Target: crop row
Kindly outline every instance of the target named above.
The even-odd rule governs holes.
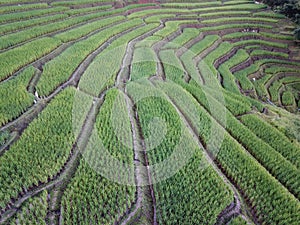
[[[54,7],[56,8],[52,8],[33,10],[21,12],[12,13],[4,14],[0,15],[0,23],[7,23],[7,22],[23,20],[29,19],[40,16],[57,13],[61,13],[69,9],[68,7]]]
[[[157,31],[154,35],[164,37],[162,38],[166,37],[174,32],[179,29],[179,26],[183,24],[193,24],[200,23],[196,20],[181,20],[179,21],[169,21],[165,23],[165,27],[161,30]]]
[[[102,6],[98,6],[86,8],[76,9],[71,9],[65,12],[67,14],[71,16],[73,15],[87,13],[91,12],[104,10],[111,9],[112,7],[112,5],[104,5]]]
[[[48,4],[46,3],[36,3],[32,4],[26,4],[21,6],[21,5],[2,6],[1,5],[0,13],[4,13],[20,11],[31,9],[47,8],[48,6]]]
[[[300,159],[300,154],[299,145],[298,147],[296,143],[291,143],[291,141],[284,135],[275,128],[269,124],[258,117],[258,115],[246,115],[241,118],[241,119],[244,124],[254,133],[260,138],[263,140],[279,152],[286,158],[291,162],[298,168],[299,168],[300,164],[299,165]]]
[[[123,16],[116,16],[104,19],[103,19],[88,23],[79,27],[68,30],[55,35],[55,37],[63,41],[63,42],[67,42],[72,41],[85,36],[92,32],[96,30],[112,24],[119,21],[124,20],[125,20],[125,17]]]
[[[206,36],[200,41],[196,43],[183,54],[180,58],[186,70],[190,76],[194,81],[198,83],[202,83],[204,81],[201,81],[201,76],[198,69],[193,61],[194,58],[208,48],[218,40],[219,40],[219,36],[215,35],[210,35]]]
[[[248,37],[248,36],[253,38],[256,37],[264,37],[276,39],[285,40],[291,40],[293,39],[292,36],[276,34],[274,33],[264,32],[262,31],[258,33],[254,32],[241,32],[231,33],[223,36],[223,37],[225,40],[236,39],[244,37]]]
[[[94,13],[80,16],[72,17],[69,18],[62,21],[60,21],[52,23],[39,26],[37,26],[27,29],[21,31],[16,33],[8,34],[4,36],[0,37],[0,49],[3,49],[31,39],[42,35],[56,31],[62,30],[81,23],[104,16],[108,14],[107,12],[97,12],[99,13]]]
[[[192,28],[187,28],[185,29],[184,29],[182,34],[178,36],[170,42],[164,45],[163,49],[176,48],[178,48],[182,46],[188,42],[189,41],[197,37],[199,34],[200,33],[198,29]]]
[[[159,224],[215,224],[218,215],[232,200],[232,193],[222,180],[207,162],[202,153],[176,111],[168,101],[164,97],[159,95],[159,89],[151,88],[150,83],[144,83],[139,86],[136,85],[128,86],[128,93],[138,98],[137,89],[143,92],[150,92],[144,95],[152,96],[142,100],[137,103],[137,109],[143,133],[146,141],[147,151],[150,167],[156,168],[153,170],[153,182],[160,181],[154,184],[157,214],[157,219]],[[155,121],[162,121],[166,130],[162,129],[152,129],[150,125]],[[173,171],[177,173],[168,179],[168,173]],[[204,165],[206,168],[199,168],[199,165]]]
[[[227,133],[225,131],[223,141],[216,156],[216,160],[222,169],[233,182],[236,183],[246,199],[249,205],[253,208],[259,222],[269,224],[278,224],[282,223],[295,224],[299,221],[299,215],[300,205],[298,200],[292,195],[254,159],[247,153],[246,153],[244,148]],[[182,109],[184,114],[186,115],[196,128],[201,138],[205,144],[209,143],[212,137],[210,131],[207,127],[211,127],[210,123],[216,123],[208,113],[202,108],[185,92],[173,86],[165,87],[165,88],[161,85],[170,97],[176,100],[177,105]],[[193,106],[198,113],[198,119],[191,116],[190,112]],[[219,149],[212,148],[207,150],[215,152]],[[223,128],[218,128],[221,133]],[[188,104],[189,109],[185,108]],[[287,175],[286,170],[283,174]],[[264,152],[269,156],[268,152]],[[219,112],[214,112],[215,115]]]
[[[74,1],[66,1],[52,2],[51,5],[54,6],[72,6],[81,5],[97,3],[112,2],[111,0],[78,0]]]
[[[22,224],[33,224],[46,225],[45,218],[46,218],[47,210],[47,198],[48,194],[46,190],[45,191],[38,195],[31,198],[23,204],[20,210],[11,218],[7,221],[7,224],[13,225]]]
[[[299,179],[297,173],[297,168],[288,161],[281,155],[282,151],[279,151],[279,153],[263,140],[258,138],[248,129],[239,122],[234,116],[229,113],[227,113],[226,121],[218,121],[227,129],[229,133],[245,147],[261,164],[283,184],[299,199],[299,189],[297,186],[297,180]],[[290,151],[285,153],[285,156],[288,155],[288,159],[295,157],[295,153]],[[215,105],[220,104],[220,107],[215,107],[214,106],[215,110],[221,108],[223,106],[219,103],[215,102]],[[195,96],[199,96],[200,94],[194,93]],[[213,104],[213,100],[212,99],[209,104]],[[294,159],[292,162],[295,163]],[[221,109],[220,113],[222,113]],[[209,107],[209,105],[206,106]],[[218,118],[215,119],[218,120]]]
[[[49,53],[55,49],[60,45],[61,45],[61,41],[53,38],[46,37],[44,38],[38,39],[16,48],[7,51],[0,54],[0,81],[8,77],[21,68],[34,61]]]
[[[67,80],[79,65],[90,53],[94,51],[100,46],[107,40],[111,37],[129,29],[138,26],[143,22],[139,19],[135,19],[107,28],[104,30],[95,34],[84,40],[76,43],[68,48],[61,54],[48,63],[44,66],[42,75],[36,87],[38,92],[40,96],[46,96],[50,94],[54,89]]]
[[[269,18],[257,17],[230,17],[226,18],[223,18],[209,19],[201,21],[202,23],[207,24],[211,24],[226,23],[239,21],[244,22],[256,22],[254,21],[260,22],[277,23],[278,21],[279,20]]]
[[[131,80],[137,80],[144,77],[149,77],[156,74],[156,67],[157,61],[155,52],[150,48],[144,47],[139,48],[135,49],[132,62],[130,76],[131,76]]]
[[[12,79],[0,84],[0,126],[1,126],[16,118],[20,115],[26,111],[26,109],[32,105],[35,97],[27,92],[27,87],[31,79],[35,73],[35,69],[33,67],[29,67],[22,72],[16,77],[12,78]]]
[[[219,66],[218,70],[222,76],[223,80],[222,79],[224,88],[230,91],[235,93],[239,93],[240,92],[236,84],[235,79],[235,78],[231,72],[230,69],[235,66],[241,63],[249,58],[249,56],[245,50],[241,49],[239,49],[233,57],[232,57],[224,63]]]
[[[126,52],[128,42],[137,37],[155,28],[159,24],[150,24],[136,29],[124,35],[115,40],[102,52],[97,56],[85,72],[80,80],[79,87],[83,90],[93,95],[97,96],[105,87],[109,87],[115,83],[116,76],[119,71],[122,64],[122,60]],[[131,66],[129,65],[123,65],[126,66]]]
[[[54,15],[53,15],[37,18],[32,19],[23,21],[19,21],[10,23],[1,24],[0,27],[0,34],[5,34],[14,31],[20,31],[21,29],[33,26],[39,25],[45,23],[55,22],[55,21],[63,19],[68,17],[67,15],[63,14],[56,14]]]
[[[47,182],[48,178],[53,178],[60,170],[66,161],[72,148],[75,138],[72,129],[72,113],[75,89],[65,89],[62,93],[57,96],[50,103],[34,121],[30,123],[26,130],[22,134],[21,136],[0,159],[0,165],[1,171],[0,178],[0,207],[3,209],[12,199],[17,198],[19,194],[34,186],[38,186],[40,182]]]
[[[126,213],[134,202],[136,188],[134,186],[116,183],[118,176],[120,182],[127,180],[128,184],[132,184],[134,181],[133,171],[134,167],[132,163],[133,158],[132,139],[130,127],[130,123],[124,98],[121,96],[115,88],[107,92],[104,102],[97,117],[95,126],[87,146],[82,155],[79,167],[64,193],[62,200],[62,224],[111,224],[116,223],[121,216]],[[118,160],[123,166],[123,163],[128,165],[128,170],[123,171],[114,164],[114,160]],[[109,176],[115,176],[115,181]],[[114,110],[117,110],[118,114],[116,115]]]

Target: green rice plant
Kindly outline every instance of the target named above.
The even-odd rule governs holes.
[[[250,224],[246,221],[240,216],[233,218],[229,223],[229,225],[246,225]]]
[[[0,23],[13,21],[17,21],[21,20],[30,19],[34,17],[46,15],[50,14],[59,13],[63,12],[69,9],[68,7],[55,7],[53,8],[42,9],[23,11],[25,12],[20,12],[4,14],[0,15]],[[0,3],[1,5],[1,1]]]
[[[149,36],[138,43],[136,45],[137,49],[139,47],[151,47],[156,43],[162,40],[163,38],[164,37],[153,35],[155,36]]]
[[[250,55],[253,56],[266,56],[264,55],[276,56],[284,58],[288,58],[289,56],[289,54],[281,52],[277,52],[264,50],[255,50],[251,52]]]
[[[224,39],[236,39],[238,38],[252,36],[253,38],[256,37],[264,37],[277,39],[284,40],[292,40],[293,38],[292,36],[276,34],[265,32],[258,32],[260,33],[252,32],[238,32],[234,33],[231,33],[223,36]]]
[[[174,50],[170,49],[171,50],[163,50],[159,52],[159,56],[163,65],[164,71],[166,78],[171,80],[177,82],[177,80],[182,80],[184,77],[184,71],[185,71],[180,60],[176,57]]]
[[[112,2],[108,0],[74,0],[72,1],[60,1],[52,2],[51,5],[54,6],[71,6],[80,5],[96,3],[108,2]]]
[[[292,92],[290,91],[285,91],[284,93],[283,91],[282,100],[282,104],[285,106],[290,106],[295,105],[295,98]]]
[[[238,94],[240,92],[236,84],[235,79],[235,78],[231,72],[230,69],[235,66],[247,60],[249,57],[248,53],[244,50],[243,49],[239,49],[233,57],[232,57],[224,63],[218,68],[218,70],[222,76],[223,80],[223,85],[225,89]]]
[[[155,28],[159,24],[150,24],[134,30],[113,41],[108,48],[98,55],[87,69],[83,75],[79,83],[79,87],[83,90],[92,95],[98,96],[102,90],[106,87],[112,86],[115,82],[116,77],[122,65],[122,61],[124,56],[126,52],[126,47],[129,41]],[[129,64],[124,66],[130,66]]]
[[[169,18],[174,18],[175,16],[175,14],[159,14],[161,15],[156,15],[150,16],[146,18],[145,17],[145,22],[148,23],[155,23],[160,22],[164,19]]]
[[[286,67],[282,66],[278,66],[274,65],[274,66],[269,67],[264,70],[265,73],[274,75],[278,73],[287,72],[300,72],[300,68]]]
[[[115,16],[113,17],[112,17],[95,21],[67,31],[59,33],[60,34],[55,35],[55,37],[63,41],[63,42],[67,42],[78,39],[79,38],[89,34],[91,32],[104,27],[112,24],[116,22],[118,22],[122,20],[126,20],[124,16]]]
[[[215,61],[222,56],[230,51],[233,47],[229,42],[222,42],[219,46],[209,53],[203,60],[204,61],[199,63],[205,63],[208,67],[215,77],[217,77],[218,72],[216,68],[214,66]],[[203,68],[203,66],[199,65],[198,64],[199,69]]]
[[[238,185],[243,194],[248,200],[248,205],[254,208],[258,219],[259,223],[264,223],[275,224],[280,222],[282,223],[297,224],[298,219],[294,219],[299,216],[298,212],[300,208],[299,200],[295,197],[273,177],[268,173],[264,167],[260,165],[257,161],[248,154],[242,146],[227,133],[225,131],[223,140],[215,160],[221,165],[224,172],[232,181]],[[161,86],[166,92],[176,103],[183,113],[191,122],[196,129],[201,139],[206,144],[210,141],[211,135],[209,127],[212,127],[209,124],[217,122],[201,107],[199,107],[198,103],[185,92],[177,88],[173,85],[167,88],[165,84],[161,82]],[[296,171],[292,174],[283,168],[283,177],[289,176],[289,178],[282,178],[288,180],[297,175]],[[192,118],[193,114],[189,113],[192,107],[197,111],[198,119]],[[263,151],[267,158],[274,155],[269,153],[269,151]],[[261,149],[261,144],[250,142],[253,144],[258,146],[258,150]],[[229,128],[232,127],[227,117],[227,123]],[[276,170],[282,165],[289,165],[285,163],[276,167],[275,165]],[[278,161],[275,160],[276,165],[278,165]],[[214,112],[215,116],[219,112]],[[246,135],[247,140],[250,138]],[[212,151],[213,148],[207,150]],[[236,119],[238,125],[240,124]],[[220,126],[218,129],[222,129]]]
[[[35,0],[0,0],[0,5],[5,4],[12,4],[16,3],[29,2],[35,2]]]
[[[199,22],[196,20],[181,20],[179,21],[169,21],[165,23],[167,25],[162,29],[160,30],[155,33],[154,34],[154,35],[163,37],[164,38],[171,34],[177,30],[179,29],[180,25],[187,24],[195,24]]]
[[[235,11],[240,10],[245,11],[250,10],[254,10],[263,9],[267,7],[266,5],[262,4],[255,4],[251,3],[253,4],[246,4],[232,5],[228,5],[216,7],[207,7],[195,9],[190,10],[190,11],[195,13],[196,12],[216,11],[223,11],[230,10]]]
[[[236,79],[237,80],[238,80],[240,84],[242,89],[245,90],[254,90],[254,87],[252,83],[247,76],[248,76],[250,72],[248,71],[251,71],[252,67],[248,67],[248,69],[244,69],[237,72],[233,74]],[[252,65],[254,65],[253,63]]]
[[[298,145],[291,142],[285,135],[269,124],[262,119],[257,115],[253,114],[248,114],[250,115],[245,115],[241,117],[241,121],[254,133],[260,138],[270,145],[298,168],[300,167],[300,150]]]
[[[144,77],[148,77],[152,76],[156,74],[156,65],[158,61],[156,58],[156,55],[152,48],[148,48],[142,47],[140,48],[136,48],[134,52],[133,59],[131,66],[131,71],[130,76],[132,81],[140,79]]]
[[[186,157],[190,157],[188,163],[184,166],[173,176],[168,179],[154,184],[154,189],[156,202],[157,216],[158,223],[163,224],[186,224],[199,224],[203,223],[208,224],[215,224],[218,215],[232,200],[232,192],[224,182],[211,167],[203,156],[202,152],[196,144],[191,135],[181,120],[177,112],[167,100],[162,97],[154,97],[154,96],[142,100],[137,103],[137,108],[142,130],[145,138],[150,138],[154,135],[149,127],[149,123],[155,118],[160,118],[165,124],[167,131],[160,144],[152,149],[147,149],[147,153],[150,165],[157,164],[167,159],[181,160]],[[128,93],[136,96],[136,91],[139,87],[143,91],[148,91],[159,92],[159,89],[152,88],[146,83],[138,87],[134,84],[128,87]],[[177,145],[184,146],[184,151],[176,154],[173,159],[172,155]],[[153,180],[155,181],[160,178],[158,173],[153,173]],[[203,169],[199,169],[200,164],[208,165]],[[219,196],[212,200],[212,196]],[[191,205],[188,209],[184,205]]]
[[[203,82],[200,76],[201,76],[198,70],[198,69],[193,61],[194,58],[202,52],[209,47],[219,39],[219,36],[215,35],[207,35],[200,41],[195,44],[187,51],[182,55],[180,59],[182,62],[187,72],[192,79],[199,84]]]
[[[259,28],[272,29],[273,27],[274,26],[264,24],[254,23],[253,24],[249,23],[242,23],[238,24],[228,24],[213,26],[209,26],[200,28],[200,31],[204,32],[207,31],[216,31],[220,30],[220,31],[225,29],[242,28],[250,28],[248,27],[255,29]]]
[[[44,38],[38,39],[28,43],[16,48],[0,53],[0,81],[8,77],[21,68],[26,65],[36,60],[49,53],[58,47],[62,42],[53,38],[46,37]]]
[[[20,210],[18,210],[16,214],[7,221],[7,224],[15,225],[16,224],[33,224],[46,225],[45,219],[47,214],[47,204],[48,206],[47,200],[48,194],[46,189],[39,194],[35,196],[28,199],[22,206]]]
[[[4,125],[10,121],[16,118],[26,111],[33,103],[34,99],[33,95],[27,92],[27,87],[31,79],[35,73],[35,69],[32,67],[28,67],[16,77],[14,77],[6,82],[0,83],[0,126]]]
[[[39,18],[29,19],[31,20],[20,21],[9,23],[7,23],[0,25],[0,34],[5,34],[14,31],[33,26],[38,25],[45,23],[54,22],[58,20],[67,18],[68,16],[64,14],[55,14],[57,15],[52,15]]]
[[[237,16],[246,15],[250,15],[251,12],[249,11],[228,11],[230,12],[222,11],[221,12],[215,11],[217,12],[202,13],[200,14],[200,18],[212,17],[217,16],[232,16],[239,15]]]
[[[277,23],[278,21],[279,20],[269,18],[259,17],[230,17],[226,18],[221,18],[209,19],[201,21],[202,23],[207,24],[225,23],[232,22],[240,21],[247,22],[256,22],[254,21],[260,22]]]
[[[147,16],[151,16],[159,14],[169,14],[184,13],[188,13],[191,11],[186,9],[166,8],[162,8],[164,9],[152,9],[144,10],[136,12],[133,13],[128,16],[129,19],[138,18],[146,17]]]
[[[267,90],[266,89],[265,85],[267,81],[272,77],[267,75],[263,77],[258,80],[252,81],[254,87],[257,94],[261,99],[262,97],[262,100],[266,100],[266,98],[269,98],[269,95]]]
[[[58,173],[67,160],[75,140],[72,130],[72,114],[74,99],[75,89],[71,88],[67,88],[53,99],[37,118],[33,120],[22,134],[20,138],[0,157],[0,166],[1,170],[0,177],[0,207],[3,209],[13,198],[17,198],[19,194],[29,189],[47,181],[52,178]],[[11,168],[15,168],[13,171]]]
[[[77,9],[71,9],[65,12],[67,14],[71,16],[74,15],[88,13],[96,11],[100,11],[110,9],[112,8],[112,5],[104,5],[102,6],[98,6],[85,8]]]
[[[282,85],[283,84],[279,81],[274,81],[270,87],[269,86],[269,91],[271,99],[274,102],[278,102],[279,100],[279,90]]]
[[[167,3],[161,4],[162,7],[171,8],[197,8],[211,6],[220,6],[221,4],[221,2],[215,1],[211,2],[207,2],[193,3]]]
[[[241,41],[233,43],[234,46],[237,47],[243,45],[250,45],[248,44],[255,45],[263,45],[272,47],[276,47],[285,49],[289,46],[287,44],[283,43],[273,42],[261,40],[244,40],[246,41]]]
[[[139,19],[129,21],[108,28],[100,32],[95,34],[84,40],[76,43],[68,48],[61,54],[46,64],[43,69],[43,72],[37,85],[36,88],[40,96],[46,96],[50,94],[57,87],[61,84],[67,81],[70,76],[76,69],[79,65],[87,56],[89,54],[98,48],[100,45],[105,43],[105,41],[117,34],[124,31],[137,26],[143,22]]]
[[[112,89],[106,93],[105,100],[101,107],[99,114],[97,116],[96,123],[82,158],[74,176],[64,192],[62,199],[62,219],[63,224],[75,224],[80,223],[91,224],[111,224],[120,219],[132,206],[135,200],[136,187],[132,185],[127,185],[118,183],[104,176],[98,171],[99,167],[104,167],[116,173],[114,165],[107,161],[106,163],[102,158],[104,151],[99,143],[99,139],[111,156],[123,163],[130,165],[130,171],[120,171],[122,174],[113,174],[123,178],[127,177],[130,184],[134,181],[133,171],[134,167],[132,163],[133,157],[133,151],[130,147],[132,144],[131,127],[128,115],[125,99],[120,94],[117,89]],[[118,121],[112,121],[111,117],[114,112],[114,107],[117,103],[118,107]],[[126,146],[123,141],[126,141]]]
[[[17,5],[5,6],[1,6],[0,13],[14,12],[19,11],[24,11],[29,9],[33,9],[46,8],[48,7],[48,4],[46,3],[35,3],[31,4]]]
[[[182,34],[178,36],[170,42],[167,43],[163,48],[163,49],[167,49],[172,48],[176,49],[182,46],[188,42],[189,41],[195,38],[199,35],[199,30],[194,28],[185,28]]]
[[[257,12],[253,13],[253,16],[264,17],[269,17],[273,18],[282,19],[286,18],[283,14],[272,12],[274,11],[260,11],[262,12]]]
[[[92,19],[107,15],[107,13],[105,12],[100,12],[96,13],[73,17],[71,17],[65,20],[52,23],[44,25],[38,26],[28,29],[26,29],[17,33],[8,34],[4,36],[0,37],[0,49],[6,48],[17,44],[38,36],[52,32],[64,29],[80,23],[85,22]],[[107,20],[103,23],[108,25],[109,21],[113,21],[115,19],[107,19]]]

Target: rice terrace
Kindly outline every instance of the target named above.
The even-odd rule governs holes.
[[[0,0],[0,224],[74,225],[78,224],[203,225],[300,225],[300,1],[296,0],[172,0]]]

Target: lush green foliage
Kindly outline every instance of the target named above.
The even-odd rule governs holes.
[[[172,170],[178,166],[175,162],[184,158],[190,157],[189,162],[174,175],[170,178],[154,185],[157,204],[157,214],[159,224],[215,224],[217,216],[225,206],[229,204],[232,199],[232,193],[221,179],[209,165],[204,169],[199,169],[200,164],[207,164],[206,160],[202,155],[201,151],[186,128],[182,123],[179,116],[170,103],[162,97],[151,97],[138,102],[137,106],[143,132],[146,138],[151,137],[151,129],[149,129],[149,125],[154,118],[159,117],[165,124],[167,130],[163,140],[156,148],[147,150],[150,164],[156,164],[166,159],[171,157],[173,161],[168,170]],[[154,175],[154,180],[161,178]],[[179,147],[180,154],[175,150]],[[142,86],[134,88],[146,88]],[[211,196],[217,196],[215,199]]]
[[[92,22],[70,30],[60,33],[54,36],[60,39],[64,42],[72,41],[89,34],[91,32],[104,27],[110,25],[114,23],[122,20],[126,18],[122,16],[115,16],[115,17],[104,19],[97,21]]]
[[[116,89],[113,89],[106,94],[105,100],[97,117],[96,125],[84,153],[79,166],[74,177],[64,193],[62,202],[63,212],[62,210],[63,218],[62,224],[112,224],[119,220],[124,213],[130,208],[135,199],[135,186],[119,184],[101,175],[101,168],[112,169],[110,170],[115,171],[113,164],[105,164],[110,162],[102,158],[105,154],[103,147],[107,149],[112,157],[122,162],[130,164],[133,158],[133,152],[130,146],[125,145],[125,143],[132,143],[129,118],[127,112],[126,104],[124,99]],[[128,183],[132,183],[134,178],[132,177],[133,171],[133,164],[130,172],[123,171],[121,174],[114,176],[121,176],[122,180],[128,177]],[[118,117],[113,117],[119,121],[113,121],[111,116],[116,112],[113,111],[116,103],[118,107]],[[121,132],[125,136],[120,136]]]
[[[241,64],[242,62],[247,60],[249,57],[249,56],[245,50],[244,50],[241,49],[237,51],[235,55],[228,60],[219,67],[218,70],[222,76],[223,80],[223,85],[225,89],[237,94],[240,93],[235,81],[235,78],[231,72],[230,69],[237,65]]]
[[[67,17],[67,15],[63,14],[59,14],[55,15],[52,15],[39,18],[34,18],[29,20],[19,21],[11,23],[5,24],[0,25],[0,34],[5,34],[13,31],[20,30],[24,28],[31,27],[37,25],[38,25],[49,22],[54,22],[58,20],[63,19]]]
[[[238,144],[229,134],[225,132],[223,141],[216,157],[217,162],[221,164],[224,171],[234,182],[239,185],[239,189],[243,192],[244,197],[248,199],[250,205],[255,208],[258,219],[261,223],[267,223],[271,224],[282,223],[297,224],[300,207],[299,200],[289,193],[275,178],[271,177],[267,171],[254,159],[247,153],[243,147]],[[197,103],[184,92],[170,86],[167,90],[168,95],[172,97],[197,129],[202,140],[207,144],[211,138],[210,128],[212,123],[216,123],[210,116],[210,115],[197,105]],[[191,107],[198,112],[198,119],[191,117],[190,116]],[[289,173],[284,170],[284,174],[286,175]],[[213,148],[209,151],[216,151]],[[185,107],[189,105],[189,109]],[[219,126],[220,131],[223,130]]]
[[[47,195],[48,195],[47,191],[42,191],[40,194],[31,198],[23,204],[20,210],[6,223],[5,224],[15,225],[20,224],[31,224],[46,225],[45,218],[46,218],[47,210]]]
[[[154,52],[151,48],[148,48],[143,47],[135,49],[132,63],[130,77],[131,75],[131,80],[136,80],[144,77],[148,77],[152,76],[156,74],[156,65],[158,61]]]
[[[53,8],[42,9],[34,10],[30,11],[32,10],[22,12],[10,13],[0,15],[0,22],[5,22],[16,21],[20,20],[29,19],[37,16],[41,16],[65,11],[69,9],[68,7],[55,7]]]
[[[295,99],[293,94],[291,94],[293,93],[289,91],[285,91],[282,96],[282,104],[286,106],[293,105],[295,104]]]
[[[12,79],[0,84],[0,126],[5,124],[14,119],[26,111],[26,109],[33,104],[34,96],[27,92],[27,88],[28,84],[35,72],[35,70],[33,67],[29,67],[22,72],[16,77],[12,77]]]
[[[26,189],[36,186],[41,182],[46,182],[49,178],[53,178],[61,169],[68,157],[72,148],[75,138],[72,131],[72,115],[73,101],[75,90],[70,88],[65,90],[54,99],[42,112],[39,117],[34,120],[23,133],[18,141],[13,144],[7,152],[0,158],[0,207],[3,208],[11,199],[15,198]]]
[[[96,96],[99,95],[102,90],[106,87],[112,86],[114,84],[116,76],[121,66],[122,60],[126,52],[126,44],[133,39],[147,32],[157,26],[157,24],[150,24],[145,26],[138,28],[124,35],[111,43],[108,48],[98,55],[85,72],[80,81],[79,87],[88,93]],[[130,64],[125,66],[131,66]]]
[[[284,134],[280,132],[275,128],[266,122],[264,121],[256,115],[252,115],[250,114],[251,115],[246,115],[241,118],[242,122],[254,133],[263,140],[268,143],[275,149],[296,166],[297,166],[298,169],[300,165],[300,152],[299,147],[297,144],[291,143],[291,142]]]
[[[51,38],[42,38],[33,41],[21,46],[2,53],[0,53],[0,80],[7,78],[19,69],[28,64],[36,60],[57,48],[61,43],[59,40]]]
[[[43,72],[39,81],[36,88],[40,96],[46,96],[50,94],[58,86],[66,81],[85,58],[111,37],[119,33],[131,28],[135,27],[141,23],[141,19],[136,19],[113,26],[93,35],[86,39],[82,41],[76,43],[68,48],[61,54],[57,57],[45,65]]]

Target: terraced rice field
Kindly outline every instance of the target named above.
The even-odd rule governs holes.
[[[300,117],[300,50],[288,29],[292,24],[282,15],[272,12],[266,5],[250,0],[147,1],[71,0],[0,0],[0,224],[181,224],[239,224],[300,225]]]

